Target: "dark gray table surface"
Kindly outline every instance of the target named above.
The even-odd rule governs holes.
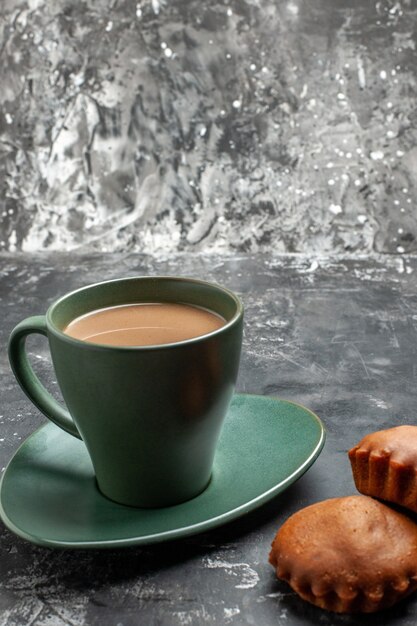
[[[130,626],[134,624],[170,626],[209,624],[276,625],[325,624],[415,625],[417,618],[417,598],[412,598],[379,615],[352,618],[323,612],[301,601],[286,584],[279,582],[267,561],[270,543],[280,524],[297,509],[326,498],[355,493],[346,451],[368,431],[403,423],[416,423],[417,258],[379,257],[361,259],[251,256],[232,257],[180,255],[157,259],[136,255],[76,256],[68,254],[49,254],[41,256],[0,256],[1,355],[0,468],[4,468],[19,445],[45,418],[28,402],[10,373],[5,348],[8,334],[14,325],[28,315],[43,313],[52,301],[68,290],[103,279],[140,274],[182,274],[221,282],[240,293],[247,308],[244,347],[237,390],[295,400],[311,408],[321,417],[327,429],[327,441],[319,460],[296,484],[262,508],[224,527],[179,541],[147,547],[104,551],[56,551],[34,546],[0,527],[0,625],[60,626],[67,625]],[[30,352],[40,374],[53,389],[53,378],[46,345],[41,338],[30,342]]]

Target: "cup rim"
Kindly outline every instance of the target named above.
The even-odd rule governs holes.
[[[61,340],[85,349],[92,349],[108,351],[124,351],[129,352],[162,350],[197,344],[222,334],[235,325],[242,319],[244,311],[244,306],[239,296],[229,289],[211,281],[207,281],[196,278],[173,275],[152,275],[148,276],[138,275],[140,276],[125,277],[101,281],[89,284],[71,291],[60,297],[49,306],[45,315],[48,331]],[[132,281],[137,280],[167,280],[198,284],[213,287],[229,296],[235,303],[236,307],[236,311],[232,318],[225,324],[219,328],[206,334],[175,342],[160,344],[154,344],[142,346],[123,346],[109,345],[85,341],[69,336],[61,330],[53,323],[52,316],[54,311],[63,301],[80,293],[95,288],[113,283]]]

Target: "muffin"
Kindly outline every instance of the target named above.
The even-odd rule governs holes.
[[[384,504],[366,496],[347,496],[323,501],[300,510],[289,518],[278,531],[272,544],[269,559],[276,571],[277,577],[287,582],[301,598],[323,609],[341,613],[372,612],[387,608],[417,589],[417,526],[408,517]]]
[[[353,448],[348,453],[351,464],[355,484],[359,492],[398,504],[417,513],[417,426],[404,425],[368,434]]]

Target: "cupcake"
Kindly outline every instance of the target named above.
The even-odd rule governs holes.
[[[384,504],[366,496],[347,496],[323,501],[300,510],[289,518],[277,532],[268,559],[276,571],[277,577],[287,582],[301,598],[323,609],[341,613],[374,612],[391,606],[417,589],[417,526],[408,517]]]
[[[417,426],[404,425],[368,434],[354,447],[348,453],[351,464],[355,484],[359,492],[398,504],[417,513]]]

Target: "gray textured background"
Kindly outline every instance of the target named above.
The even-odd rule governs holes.
[[[417,1],[319,0],[138,0],[1,0],[0,15],[0,250],[49,250],[166,252],[188,250],[224,253],[242,252],[381,253],[401,254],[416,251],[417,125],[416,77]]]

